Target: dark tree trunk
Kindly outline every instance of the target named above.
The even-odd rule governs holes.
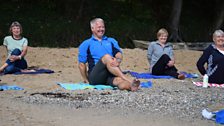
[[[215,13],[217,14],[215,14],[213,27],[211,32],[213,32],[218,29],[221,29],[222,26],[224,21],[224,4],[223,0],[216,0],[216,4],[215,9],[216,7]]]
[[[169,40],[172,41],[176,42],[178,41],[182,41],[182,39],[180,35],[179,27],[179,23],[182,9],[182,0],[173,0],[173,3],[172,10],[170,18],[170,22],[169,26],[170,34]]]
[[[82,0],[80,4],[80,5],[77,16],[76,15],[76,20],[78,20],[82,17],[84,6],[85,0]]]

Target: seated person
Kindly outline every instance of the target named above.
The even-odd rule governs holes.
[[[27,52],[28,48],[28,43],[27,39],[21,36],[22,32],[22,27],[20,23],[16,21],[12,23],[9,30],[11,34],[10,36],[6,36],[4,39],[3,45],[6,46],[7,51],[8,53],[8,57],[6,61],[0,68],[0,72],[4,72],[4,74],[9,74],[17,72],[24,72],[28,71],[28,72],[30,71],[25,69],[27,69],[27,63],[25,59],[24,58]]]
[[[199,71],[202,75],[207,74],[209,78],[208,81],[210,83],[224,84],[224,32],[221,30],[216,30],[213,34],[213,39],[214,43],[210,45],[204,50],[202,55],[197,62],[197,67]],[[205,68],[205,64],[207,65]]]
[[[94,18],[90,23],[92,34],[91,38],[88,39],[83,42],[79,47],[78,62],[79,60],[79,68],[81,75],[84,80],[85,83],[89,83],[94,85],[99,84],[103,84],[117,86],[119,89],[124,90],[128,90],[135,91],[139,88],[140,82],[140,80],[127,78],[122,72],[119,66],[122,61],[122,52],[119,46],[117,41],[115,39],[105,36],[104,37],[105,29],[104,23],[103,19],[99,18]],[[87,70],[87,62],[88,64],[88,73]]]
[[[150,43],[148,47],[148,50],[147,55],[150,66],[150,72],[154,75],[168,75],[178,79],[185,79],[185,77],[183,74],[179,74],[178,71],[175,66],[174,67],[175,62],[172,45],[169,43],[167,43],[168,33],[166,29],[162,28],[157,32],[157,36],[158,40]]]

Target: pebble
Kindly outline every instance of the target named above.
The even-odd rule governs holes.
[[[23,94],[23,96],[15,98],[31,104],[51,104],[67,106],[78,109],[81,108],[96,108],[100,109],[103,108],[108,109],[121,108],[124,110],[132,110],[147,114],[156,113],[162,115],[175,115],[180,118],[184,118],[186,117],[194,119],[195,118],[201,118],[201,112],[203,109],[215,104],[224,104],[224,97],[222,88],[209,88],[205,89],[200,87],[195,86],[189,82],[183,85],[174,84],[171,80],[166,83],[172,83],[168,86],[158,85],[152,88],[142,88],[135,92],[116,90],[95,90],[91,89],[79,91],[71,91],[59,90],[48,92],[39,92],[31,93],[27,92]]]

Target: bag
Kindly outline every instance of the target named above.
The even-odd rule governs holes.
[[[224,124],[224,110],[219,110],[221,111],[216,112],[215,119],[216,119],[216,123],[220,124]]]

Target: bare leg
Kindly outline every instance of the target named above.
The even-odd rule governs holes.
[[[116,76],[113,82],[114,85],[118,86],[119,89],[125,90],[129,90],[136,91],[138,88],[140,84],[140,81],[136,79],[128,79],[122,72],[119,66],[112,66],[111,63],[114,62],[113,56],[112,58],[110,55],[106,55],[102,58],[102,62],[106,65],[108,70],[109,70],[109,72]]]

